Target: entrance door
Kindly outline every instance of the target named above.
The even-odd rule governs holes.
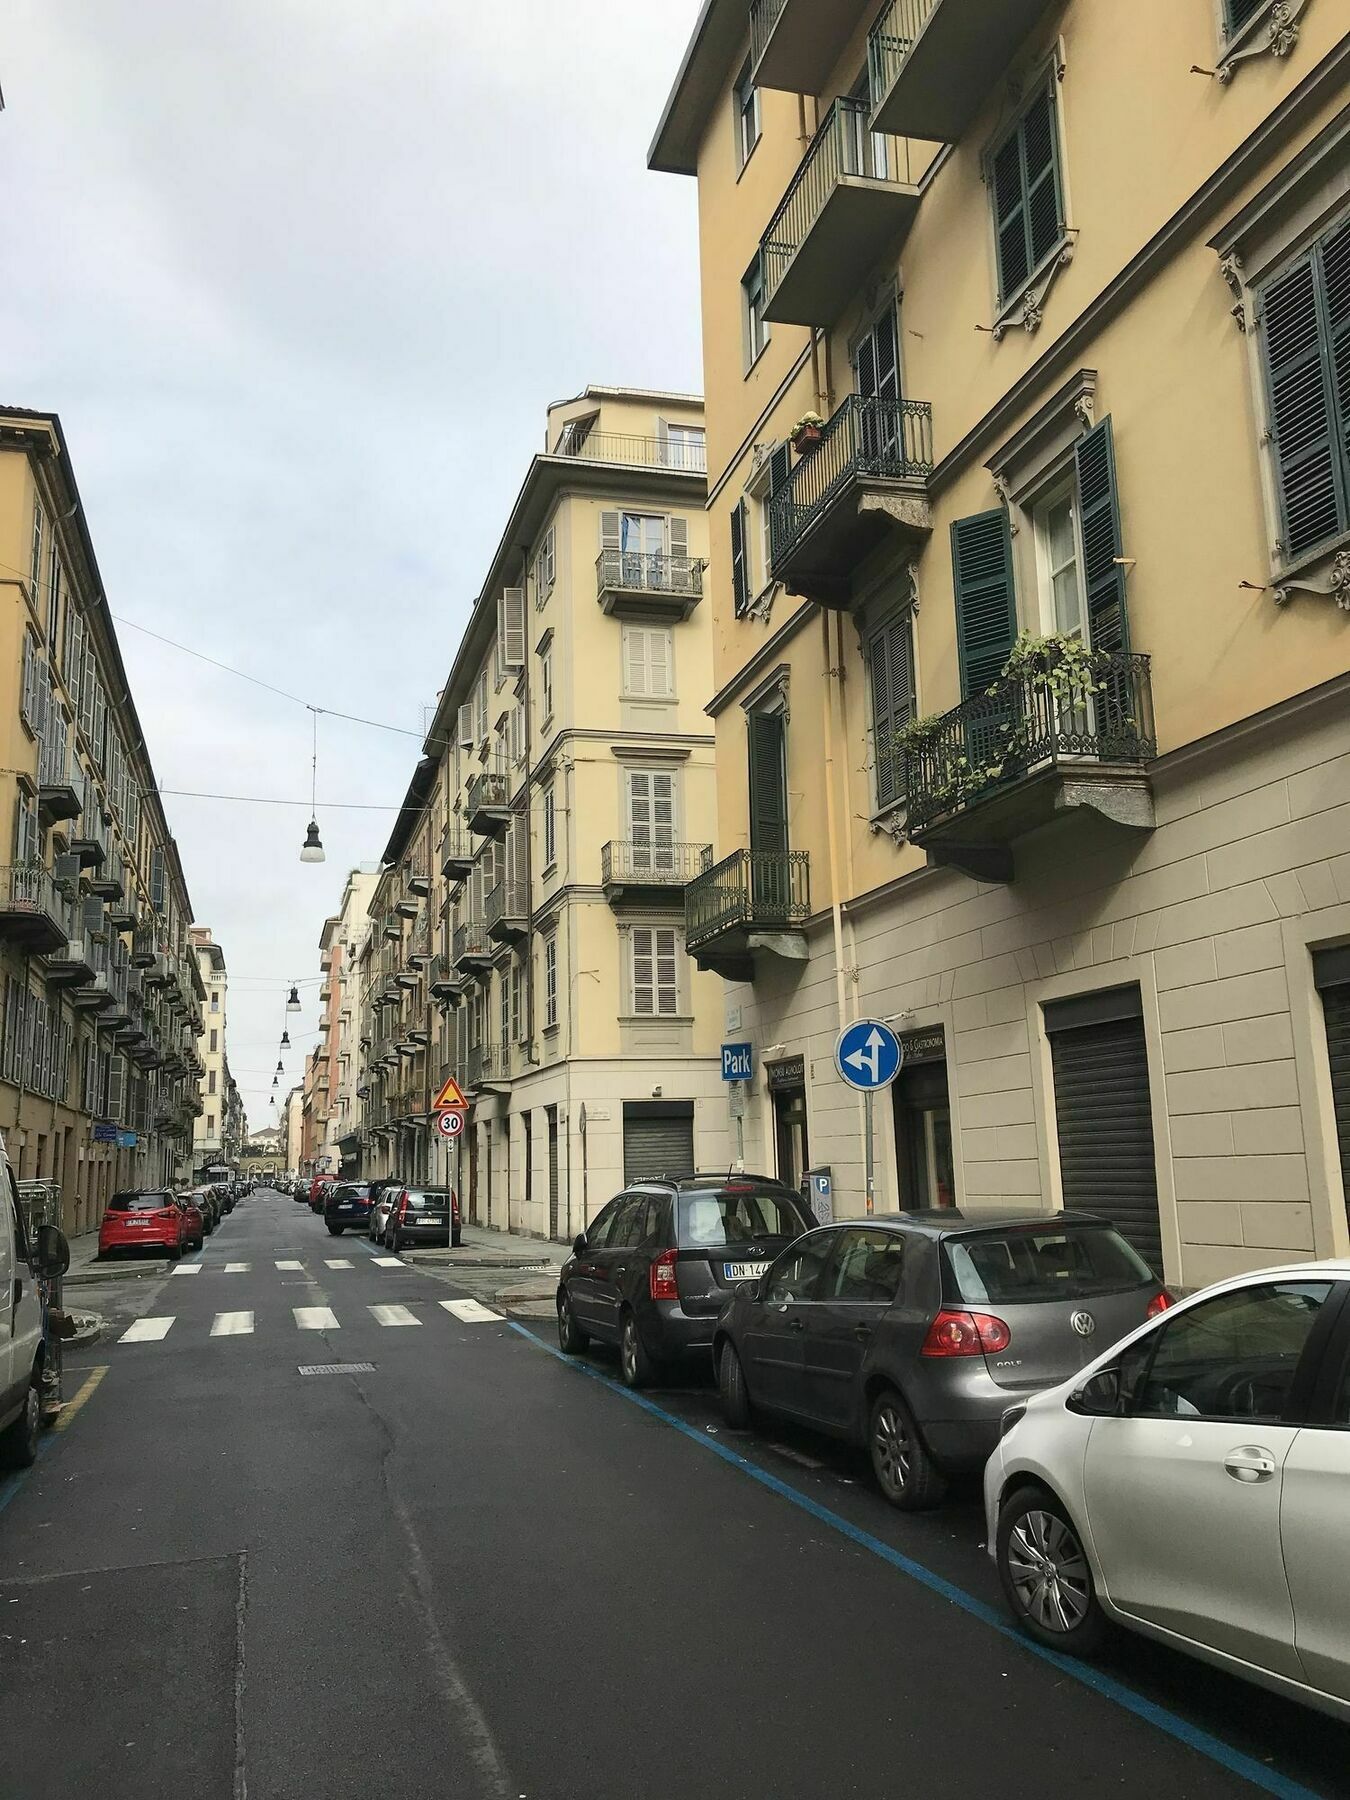
[[[879,466],[893,460],[899,452],[899,409],[897,404],[901,396],[896,311],[890,305],[858,342],[854,351],[854,368],[856,392],[865,403],[861,408],[860,451],[865,464]]]
[[[546,1109],[547,1131],[548,1175],[548,1227],[550,1239],[556,1240],[559,1235],[559,1171],[558,1116],[556,1106],[550,1106]]]
[[[1334,1117],[1337,1129],[1346,1204],[1350,1211],[1350,945],[1317,953],[1314,958],[1314,979],[1320,991],[1327,1038]]]
[[[782,712],[752,712],[747,716],[750,804],[751,893],[756,924],[787,920],[790,896],[787,857],[788,846],[788,807],[786,773],[786,725]]]
[[[905,1065],[891,1092],[896,1132],[897,1170],[901,1209],[905,1210],[942,1208],[955,1206],[954,1164],[946,1062],[942,1060]]]
[[[1051,1046],[1063,1204],[1106,1216],[1161,1277],[1163,1266],[1148,1067],[1139,988],[1133,986],[1045,1005],[1045,1020]]]
[[[776,1088],[772,1091],[778,1179],[785,1185],[804,1193],[809,1161],[808,1125],[805,1086],[788,1088]]]

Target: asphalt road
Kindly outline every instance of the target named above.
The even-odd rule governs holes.
[[[120,1341],[132,1319],[67,1363],[67,1394],[79,1397],[29,1475],[0,1484],[0,1793],[8,1800],[282,1800],[454,1796],[456,1800],[726,1800],[953,1794],[1215,1797],[1350,1793],[1350,1732],[1191,1663],[1128,1640],[1088,1671],[1038,1655],[1004,1629],[973,1495],[922,1519],[894,1515],[853,1459],[805,1436],[767,1441],[725,1433],[709,1387],[659,1389],[642,1402],[619,1390],[603,1357],[567,1365],[537,1322],[465,1318],[454,1288],[431,1272],[381,1264],[362,1238],[331,1239],[304,1207],[258,1194],[238,1207],[189,1267],[137,1293],[138,1341]],[[356,1373],[302,1371],[369,1363]]]

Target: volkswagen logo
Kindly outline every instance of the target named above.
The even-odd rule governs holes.
[[[1095,1333],[1096,1325],[1094,1317],[1087,1311],[1080,1310],[1073,1313],[1070,1320],[1071,1325],[1076,1334],[1083,1338],[1089,1338]]]

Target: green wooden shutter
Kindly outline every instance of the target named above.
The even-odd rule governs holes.
[[[750,799],[750,844],[753,851],[781,853],[788,849],[785,771],[785,727],[782,713],[752,712],[747,715]]]
[[[738,617],[744,615],[749,603],[749,587],[746,563],[746,507],[743,499],[733,507],[731,515],[731,552],[734,614]]]
[[[1129,638],[1123,569],[1118,560],[1123,554],[1115,472],[1111,419],[1107,418],[1081,439],[1074,449],[1080,526],[1084,557],[1084,577],[1090,641],[1094,649],[1106,652],[1129,651]]]
[[[1006,511],[1001,508],[954,521],[951,528],[958,652],[963,698],[980,695],[998,678],[1017,635],[1017,623],[1010,534]]]
[[[1350,524],[1350,223],[1345,223],[1330,234],[1319,247],[1330,344],[1330,361],[1338,441],[1342,504],[1341,525]]]
[[[1324,312],[1320,247],[1316,245],[1263,288],[1258,309],[1267,382],[1276,478],[1281,510],[1281,550],[1288,559],[1335,535],[1347,519],[1344,437],[1338,446],[1329,313]],[[1350,418],[1350,291],[1350,270],[1339,266],[1347,260],[1345,243],[1334,247],[1333,264],[1340,276],[1343,336],[1339,344],[1345,382],[1343,412]]]
[[[1016,129],[994,155],[991,164],[991,187],[995,215],[999,276],[999,297],[1002,302],[1020,289],[1030,273],[1021,162],[1020,133]]]
[[[998,257],[1000,303],[1012,298],[1063,236],[1065,224],[1058,156],[1056,105],[1053,86],[1048,85],[1039,91],[990,160],[990,184],[994,207]]]
[[[1225,0],[1228,33],[1231,37],[1241,30],[1246,24],[1265,5],[1265,0]]]
[[[901,619],[892,621],[871,636],[868,647],[868,661],[871,684],[876,801],[879,808],[891,805],[904,796],[904,757],[895,750],[895,733],[913,718],[915,698],[911,615],[907,612]]]

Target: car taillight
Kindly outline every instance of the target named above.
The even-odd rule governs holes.
[[[1159,1316],[1175,1304],[1174,1298],[1167,1289],[1161,1289],[1149,1302],[1146,1311],[1146,1319],[1153,1319]]]
[[[172,1219],[177,1216],[176,1209],[172,1207],[160,1209],[156,1215],[159,1219]]]
[[[1011,1333],[1005,1322],[995,1316],[971,1311],[944,1309],[932,1321],[920,1353],[925,1357],[942,1358],[995,1354],[1007,1349],[1011,1340]]]
[[[660,1253],[651,1264],[649,1271],[649,1293],[652,1300],[674,1300],[679,1298],[675,1270],[677,1251],[670,1249]]]

